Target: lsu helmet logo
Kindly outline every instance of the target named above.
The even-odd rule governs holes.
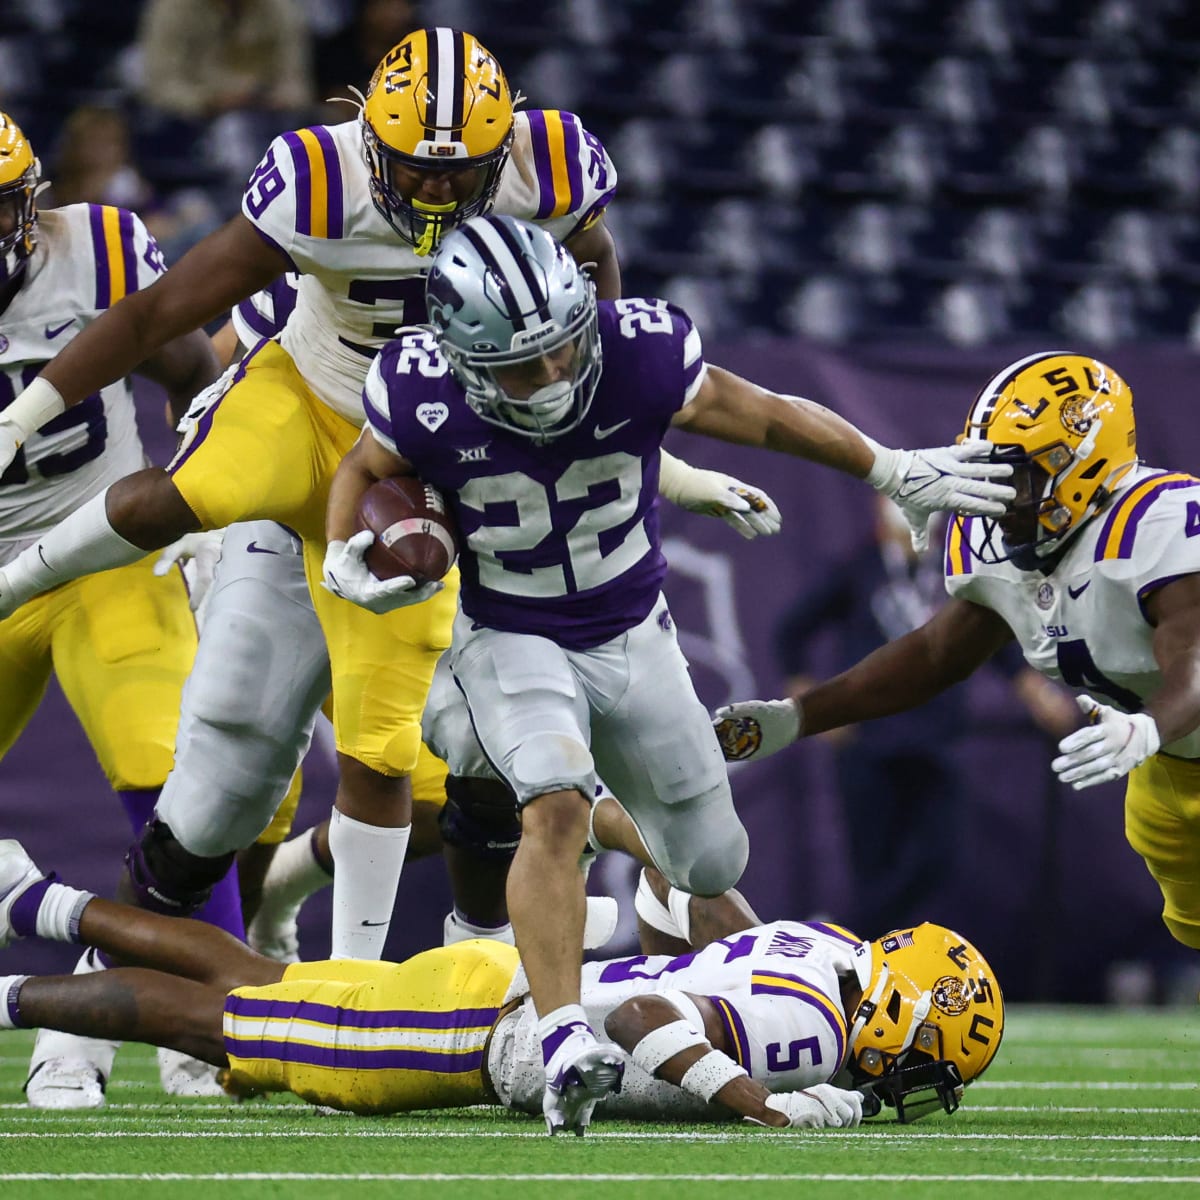
[[[724,717],[714,726],[725,761],[739,761],[752,757],[759,749],[762,743],[762,731],[760,723],[752,717]]]
[[[1092,397],[1077,395],[1064,401],[1060,408],[1059,415],[1061,423],[1068,433],[1080,438],[1084,437],[1092,427],[1097,415],[1095,402]]]
[[[948,975],[940,978],[935,982],[931,990],[932,1003],[938,1010],[949,1016],[958,1016],[966,1012],[972,998],[965,982],[961,977]]]

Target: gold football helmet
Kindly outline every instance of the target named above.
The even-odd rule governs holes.
[[[495,58],[470,33],[439,26],[413,32],[388,52],[371,79],[361,116],[364,144],[374,205],[401,237],[421,255],[430,254],[445,231],[491,209],[513,138],[513,103],[506,79]],[[439,194],[420,196],[435,182]]]
[[[960,440],[985,440],[993,444],[992,458],[1013,463],[1016,496],[1007,515],[999,520],[1005,554],[1018,568],[1030,571],[1060,550],[1068,538],[1107,505],[1117,485],[1137,463],[1134,413],[1130,387],[1110,366],[1084,355],[1058,351],[1035,354],[1006,367],[985,386],[975,400]],[[988,546],[994,523],[985,518]]]
[[[958,1106],[965,1086],[981,1075],[995,1056],[1003,1034],[1004,1016],[1002,992],[987,962],[969,941],[943,926],[927,923],[895,931],[860,947],[855,960],[863,995],[851,1017],[846,1064],[855,1085],[897,1109],[897,1120],[907,1124],[935,1111],[953,1112]]]
[[[16,123],[4,113],[0,113],[0,285],[7,283],[21,271],[36,245],[36,211],[35,198],[40,172],[40,165],[28,141]]]

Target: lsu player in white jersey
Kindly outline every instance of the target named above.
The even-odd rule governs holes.
[[[272,143],[246,189],[241,214],[193,248],[151,288],[132,297],[67,348],[0,417],[0,468],[30,432],[143,359],[164,340],[212,320],[291,269],[300,275],[297,305],[278,341],[261,342],[231,373],[225,389],[192,410],[190,429],[172,466],[131,474],[73,515],[5,569],[0,586],[0,616],[61,581],[129,561],[191,532],[260,518],[281,522],[302,539],[313,600],[330,654],[340,779],[329,836],[333,857],[351,868],[335,875],[333,948],[336,955],[378,957],[387,931],[410,827],[410,776],[419,755],[421,712],[435,661],[449,641],[457,580],[430,603],[381,617],[345,604],[319,587],[324,549],[323,519],[329,479],[362,426],[361,388],[373,356],[398,326],[423,319],[426,260],[444,230],[493,207],[539,222],[564,239],[581,261],[591,262],[602,295],[619,290],[619,267],[603,216],[617,177],[603,146],[569,113],[538,110],[515,113],[507,82],[493,56],[467,32],[438,28],[417,30],[391,50],[378,67],[357,120],[283,134]],[[143,887],[179,893],[181,902],[205,886],[216,859],[192,853],[165,821],[155,821],[134,864]],[[257,705],[253,725],[274,729],[277,699],[257,691],[252,680],[241,706]]]
[[[1087,725],[1063,739],[1051,766],[1061,779],[1079,790],[1126,776],[1125,833],[1163,892],[1163,920],[1177,941],[1200,950],[1200,672],[1200,477],[1145,465],[1137,458],[1133,401],[1129,385],[1109,365],[1077,353],[1047,352],[1025,358],[1000,371],[981,391],[969,414],[963,438],[987,441],[996,460],[1012,462],[1018,495],[1004,519],[967,518],[951,524],[946,546],[946,585],[952,599],[925,626],[870,655],[848,671],[788,700],[734,704],[717,711],[718,725],[727,759],[762,757],[796,738],[907,709],[968,675],[1007,642],[1016,639],[1030,666],[1076,690]]]
[[[40,704],[52,671],[56,675],[137,835],[148,820],[171,764],[180,691],[194,655],[195,633],[182,578],[155,579],[145,559],[50,591],[0,627],[0,759],[15,742]],[[0,408],[6,407],[63,345],[124,297],[151,285],[165,269],[158,247],[135,214],[115,207],[81,204],[39,212],[35,199],[41,170],[32,147],[12,119],[0,113]],[[136,426],[131,382],[123,378],[100,389],[32,434],[0,478],[0,566],[10,561],[64,517],[146,462]],[[174,338],[136,368],[164,386],[178,415],[220,369],[204,335],[197,333]],[[53,1039],[40,1039],[33,1058],[28,1095],[34,1106],[101,1096],[112,1054],[101,1050],[99,1064],[88,1063],[81,1087],[63,1086],[68,1066]],[[235,933],[241,931],[235,879],[220,880],[204,914]]]
[[[852,1127],[889,1104],[903,1123],[958,1108],[964,1089],[994,1061],[1003,1034],[1004,1010],[1001,988],[983,955],[954,931],[926,923],[866,943],[836,924],[781,921],[762,925],[736,892],[702,901],[644,876],[638,907],[654,940],[678,944],[683,955],[651,953],[584,964],[581,981],[582,1004],[624,1052],[624,1086],[602,1102],[604,1116],[679,1122],[743,1119],[769,1127]],[[341,960],[280,966],[199,922],[174,921],[105,901],[45,877],[14,841],[0,842],[0,944],[25,935],[97,945],[115,959],[139,962],[140,970],[113,969],[100,978],[0,976],[0,1029],[42,1025],[182,1047],[225,1069],[226,1087],[239,1096],[288,1090],[313,1103],[366,1114],[492,1103],[534,1114],[542,1112],[543,1050],[523,968],[513,947],[491,940],[472,940],[420,954],[400,964]],[[582,1136],[591,1121],[595,1103],[581,1107],[570,1131]]]

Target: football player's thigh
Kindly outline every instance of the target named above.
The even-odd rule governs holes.
[[[628,657],[627,680],[610,711],[592,717],[592,750],[599,775],[634,820],[657,865],[677,887],[702,894],[716,894],[734,885],[744,867],[748,851],[747,836],[735,812],[725,764],[712,729],[709,713],[696,695],[672,627],[659,624],[656,610],[625,639]]]
[[[1126,794],[1125,815],[1126,834],[1131,846],[1142,856],[1164,896],[1163,918],[1175,939],[1200,950],[1200,763],[1156,755],[1130,773]]]
[[[306,541],[305,561],[315,608],[323,629],[330,658],[333,698],[333,723],[337,749],[384,775],[410,775],[417,764],[421,744],[420,721],[434,668],[441,653],[448,647],[457,601],[458,571],[451,572],[443,589],[428,601],[381,616],[373,614],[319,586],[322,575],[323,546]]]
[[[473,628],[473,622],[460,615],[450,656],[453,674],[468,702],[471,720],[485,754],[522,804],[543,793],[574,787],[591,797],[595,786],[595,768],[589,750],[589,703],[562,648],[541,637]]]
[[[311,606],[299,539],[276,523],[263,521],[233,525],[227,533],[210,595],[196,659],[183,694],[175,768],[160,800],[159,813],[190,852],[213,857],[250,844],[273,822],[309,745],[316,715],[329,689],[329,671],[320,625]],[[280,841],[290,825],[290,814],[275,839]]]
[[[274,343],[266,343],[243,363],[244,371],[198,423],[194,434],[185,442],[168,469],[177,489],[206,528],[221,528],[239,521],[264,518],[280,520],[305,536],[319,536],[325,495],[314,496],[314,488],[326,473],[318,401],[312,398],[288,355]]]
[[[0,624],[0,759],[6,754],[35,712],[45,692],[52,668],[50,645],[53,612],[60,598],[57,591],[34,599]]]
[[[52,644],[54,667],[65,695],[78,716],[105,773],[114,789],[160,788],[170,770],[182,688],[195,654],[196,634],[181,574],[175,571],[162,578],[152,575],[153,556],[131,565],[82,578],[69,585],[75,602],[56,621]]]

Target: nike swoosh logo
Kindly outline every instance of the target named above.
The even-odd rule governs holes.
[[[385,926],[389,924],[388,920],[379,921],[375,922],[366,920],[365,919],[361,921],[361,927],[378,927]]]
[[[1072,587],[1068,585],[1068,589],[1069,596],[1073,599],[1078,598],[1090,585],[1091,581],[1089,580],[1077,588]]]
[[[601,440],[609,436],[630,423],[631,417],[607,428],[603,428],[598,426],[593,429],[593,435],[597,440]]]
[[[277,555],[281,552],[275,550],[259,546],[256,542],[252,541],[247,547],[247,552],[252,553]]]
[[[46,325],[44,331],[45,337],[49,340],[56,338],[60,334],[74,324],[74,318],[55,328]]]

